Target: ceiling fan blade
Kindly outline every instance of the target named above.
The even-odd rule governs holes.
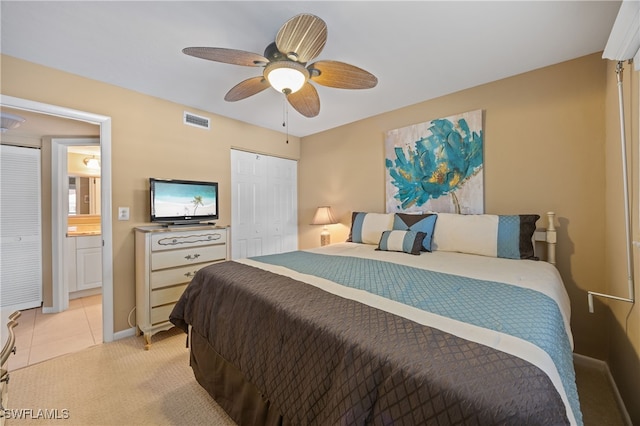
[[[346,89],[364,89],[376,87],[378,80],[374,75],[358,67],[345,63],[337,61],[330,61],[319,61],[307,67],[310,72],[311,80],[319,84],[330,87]]]
[[[231,89],[229,91],[225,96],[224,100],[231,102],[239,101],[248,97],[256,94],[264,90],[270,86],[267,80],[263,76],[259,76],[250,78],[239,83]]]
[[[316,88],[311,84],[306,82],[301,89],[294,93],[288,95],[287,98],[291,106],[298,112],[306,117],[311,118],[317,116],[320,110],[320,100]]]
[[[225,63],[246,66],[263,66],[270,61],[263,56],[255,53],[245,51],[232,49],[211,47],[189,47],[183,49],[182,52],[188,55],[208,60]]]
[[[280,29],[276,37],[276,44],[279,51],[286,55],[289,59],[304,63],[318,56],[322,50],[327,40],[327,27],[325,22],[317,16],[309,14],[300,14],[288,20]]]

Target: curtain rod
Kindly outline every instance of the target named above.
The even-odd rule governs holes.
[[[624,61],[618,61],[616,67],[618,93],[619,101],[619,105],[621,141],[622,166],[625,216],[626,245],[627,259],[627,266],[628,298],[590,291],[588,291],[588,304],[590,313],[594,313],[593,298],[595,296],[602,297],[634,304],[635,302],[633,272],[631,231],[630,226],[630,205],[628,187],[627,156],[626,149],[625,121],[622,84]],[[629,60],[630,65],[633,60]]]

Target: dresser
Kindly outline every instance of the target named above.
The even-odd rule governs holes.
[[[169,316],[175,304],[192,278],[199,269],[217,262],[229,259],[228,228],[205,225],[169,228],[160,226],[147,226],[135,228],[136,311],[137,334],[144,334],[146,351],[150,349],[152,336],[158,332],[170,329],[173,325],[169,320]]]
[[[10,376],[8,364],[10,355],[16,353],[15,336],[13,328],[18,325],[17,319],[21,315],[21,311],[14,311],[8,318],[7,326],[8,332],[6,340],[0,354],[0,426],[4,426],[8,409],[8,389]]]

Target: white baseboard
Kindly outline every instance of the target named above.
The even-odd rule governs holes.
[[[102,290],[101,286],[96,288],[69,292],[69,300],[72,300],[80,298],[98,295],[102,295]]]
[[[574,363],[583,366],[597,369],[605,374],[609,381],[613,391],[613,395],[620,410],[624,420],[628,426],[633,426],[629,415],[609,368],[607,362],[583,355],[575,353],[573,355]]]
[[[127,329],[117,332],[114,333],[114,340],[117,340],[129,337],[136,335],[136,327],[132,327],[132,328]]]

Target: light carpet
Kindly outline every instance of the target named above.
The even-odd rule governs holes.
[[[10,377],[7,425],[133,425],[236,425],[196,381],[188,362],[188,350],[185,346],[187,335],[175,328],[154,336],[150,351],[145,351],[143,337],[132,337],[105,344],[95,346],[73,354],[66,355],[31,366],[10,372]]]
[[[150,351],[145,351],[143,337],[132,337],[92,347],[21,369],[10,372],[9,396],[7,425],[197,425],[234,426],[236,425],[196,381],[189,365],[185,333],[174,328],[154,336]],[[576,365],[578,391],[580,395],[585,426],[625,425],[622,415],[615,402],[612,389],[603,373],[588,367]]]

